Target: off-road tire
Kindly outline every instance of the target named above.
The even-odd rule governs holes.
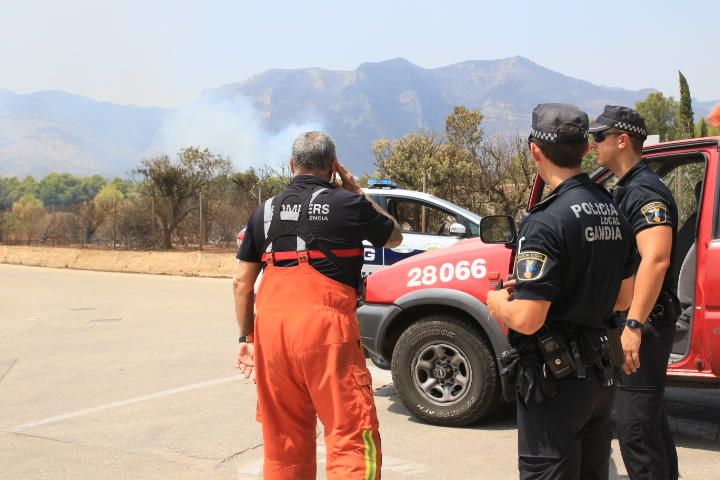
[[[479,326],[474,326],[469,319],[450,314],[431,314],[413,324],[403,332],[394,348],[391,365],[392,375],[395,387],[407,409],[416,417],[427,423],[446,426],[460,427],[474,424],[491,414],[501,402],[501,390],[499,382],[498,365],[492,349],[480,331]],[[471,369],[468,375],[470,379],[465,392],[449,405],[434,404],[413,379],[416,374],[417,356],[428,349],[441,345],[445,345],[461,353]]]

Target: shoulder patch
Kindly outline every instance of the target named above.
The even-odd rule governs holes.
[[[538,278],[542,275],[547,258],[547,255],[534,251],[524,251],[517,254],[516,258],[515,269],[518,280],[533,280]]]
[[[640,209],[645,218],[648,224],[664,224],[668,222],[668,207],[664,202],[652,202],[645,205]]]

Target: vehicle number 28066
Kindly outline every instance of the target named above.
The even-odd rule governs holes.
[[[407,286],[412,287],[433,285],[437,283],[448,283],[454,280],[464,281],[471,278],[478,279],[484,278],[487,272],[485,259],[479,258],[472,261],[467,260],[463,260],[456,263],[445,263],[438,267],[434,265],[428,265],[422,268],[416,267],[408,271],[408,279]]]

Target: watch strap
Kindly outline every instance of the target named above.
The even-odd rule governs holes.
[[[253,343],[254,341],[254,335],[250,334],[251,335],[240,336],[238,341],[240,342],[238,343]]]
[[[635,329],[643,329],[644,325],[640,322],[638,320],[632,319],[628,319],[625,324],[628,328]]]

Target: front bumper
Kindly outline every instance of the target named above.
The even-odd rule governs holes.
[[[393,318],[402,310],[394,304],[380,304],[366,303],[361,306],[357,312],[359,323],[361,339],[364,347],[375,355],[380,357],[387,361],[391,360],[383,355],[382,348],[387,329]]]

